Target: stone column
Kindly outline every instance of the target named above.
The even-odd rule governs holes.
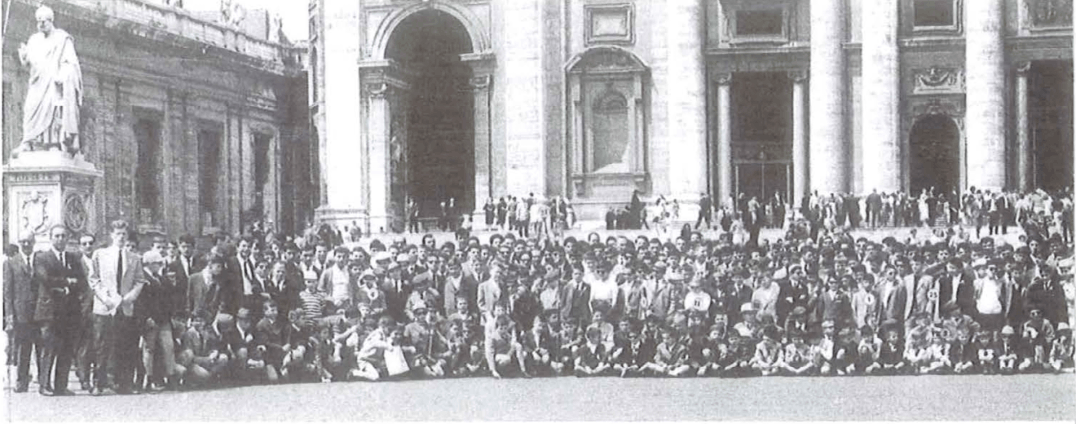
[[[391,179],[390,170],[389,139],[391,112],[388,98],[392,89],[387,83],[379,82],[364,85],[363,94],[367,101],[366,131],[369,166],[367,175],[369,198],[368,202],[369,228],[364,233],[368,234],[390,231],[391,216],[390,209],[390,187]],[[355,180],[350,183],[355,187],[355,182],[363,180]]]
[[[733,193],[731,130],[731,91],[732,73],[719,74],[717,81],[717,161],[719,187],[717,197],[713,200],[714,205],[724,205]]]
[[[808,192],[809,183],[807,133],[806,127],[807,119],[807,107],[805,95],[807,80],[807,73],[803,71],[796,71],[788,73],[793,82],[792,91],[792,123],[793,177],[793,199],[787,199],[788,203],[800,206],[804,195]]]
[[[490,113],[490,85],[492,78],[488,75],[472,77],[469,84],[474,97],[474,127],[475,185],[475,217],[483,216],[479,213],[487,200],[493,196],[491,189],[491,146]]]
[[[366,221],[367,213],[366,195],[357,183],[364,181],[365,150],[360,140],[363,133],[363,122],[361,118],[362,100],[359,65],[359,40],[361,35],[358,2],[325,2],[324,25],[324,86],[329,88],[323,93],[324,103],[324,135],[325,143],[324,160],[320,165],[324,177],[327,203],[320,207],[317,214],[319,219],[324,219],[335,225],[349,225],[352,220]]]
[[[967,151],[967,185],[981,189],[1000,190],[1006,186],[1005,135],[1005,82],[1003,24],[1003,0],[964,1],[966,29],[966,102],[967,106],[966,129]]]
[[[810,113],[809,121],[810,135],[809,154],[811,162],[809,173],[810,188],[824,194],[846,191],[847,183],[848,154],[845,144],[844,114],[845,100],[845,77],[844,54],[842,45],[845,31],[844,0],[810,0],[810,7]]]
[[[504,8],[503,45],[503,67],[505,100],[504,105],[506,190],[508,194],[523,197],[533,192],[536,196],[545,196],[545,171],[544,108],[542,56],[543,50],[541,0],[512,0],[501,2]]]
[[[876,188],[879,192],[897,192],[902,188],[899,134],[899,84],[898,5],[898,0],[871,0],[863,2],[862,35],[862,68],[864,97],[862,102],[863,130],[863,188],[866,193]]]
[[[666,2],[667,60],[667,85],[666,89],[668,122],[669,190],[672,199],[678,199],[681,205],[681,219],[694,219],[697,214],[697,204],[701,192],[705,191],[706,135],[705,67],[703,52],[704,42],[704,5],[702,0],[670,0]]]
[[[1030,191],[1032,187],[1032,178],[1030,135],[1028,95],[1028,73],[1030,69],[1030,62],[1023,62],[1016,65],[1016,85],[1015,89],[1016,107],[1016,129],[1018,168],[1017,173],[1017,188],[1022,191]]]

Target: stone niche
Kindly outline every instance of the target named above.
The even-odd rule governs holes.
[[[588,200],[621,202],[630,197],[633,190],[649,192],[646,150],[646,132],[647,100],[645,95],[647,68],[635,55],[617,46],[600,46],[591,48],[571,60],[567,65],[569,94],[568,105],[570,135],[569,152],[571,196]]]

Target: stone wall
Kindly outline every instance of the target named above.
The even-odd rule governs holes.
[[[208,22],[200,24],[182,11],[135,0],[101,2],[74,0],[54,4],[56,25],[72,34],[81,64],[84,88],[81,130],[87,159],[105,173],[96,183],[94,208],[100,222],[122,217],[138,224],[143,231],[198,235],[215,230],[239,232],[241,214],[253,205],[253,133],[260,132],[270,135],[269,180],[266,189],[266,217],[289,230],[313,208],[309,178],[290,178],[310,175],[305,77],[290,48],[250,38]],[[17,47],[34,32],[33,6],[29,2],[15,1],[3,45],[3,158],[21,139],[22,104],[28,75],[18,64]],[[135,188],[137,176],[138,152],[133,126],[139,116],[147,113],[160,122],[161,156],[157,159],[159,199],[155,216],[142,220]],[[198,131],[208,128],[222,129],[220,169],[201,169],[198,157]],[[201,213],[199,173],[218,173],[217,222],[208,222]]]

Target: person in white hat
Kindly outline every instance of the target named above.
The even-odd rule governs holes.
[[[737,323],[732,329],[742,337],[749,339],[757,339],[758,333],[762,330],[757,320],[756,309],[752,302],[747,302],[742,304],[740,309],[741,317],[741,322]]]
[[[1074,352],[1076,348],[1073,344],[1072,333],[1068,323],[1063,322],[1058,324],[1056,331],[1056,336],[1053,341],[1050,353],[1050,366],[1053,371],[1069,373],[1073,372],[1074,366]]]

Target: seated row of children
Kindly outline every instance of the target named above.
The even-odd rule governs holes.
[[[188,386],[210,383],[273,383],[287,381],[334,381],[477,376],[589,376],[734,377],[786,375],[859,375],[1072,372],[1074,344],[1066,322],[1055,327],[1034,307],[1019,332],[1007,325],[999,331],[981,330],[973,320],[965,319],[972,325],[953,325],[952,320],[934,321],[926,314],[917,315],[907,328],[894,321],[883,323],[877,333],[870,325],[856,328],[824,320],[819,333],[795,328],[781,329],[771,324],[725,326],[721,316],[708,325],[703,315],[683,311],[666,323],[656,319],[607,322],[603,310],[595,310],[588,325],[561,320],[558,313],[541,314],[528,329],[510,318],[509,305],[497,303],[489,320],[476,315],[456,314],[446,318],[420,304],[411,311],[412,322],[401,326],[388,314],[378,314],[362,308],[341,317],[307,321],[299,309],[291,312],[287,320],[279,319],[276,302],[265,300],[259,323],[251,322],[251,306],[241,307],[235,317],[222,314],[209,323],[197,315],[181,337],[177,355],[178,371]]]

